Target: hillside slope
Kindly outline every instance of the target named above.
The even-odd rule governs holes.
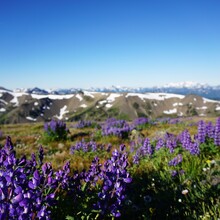
[[[53,118],[56,118],[64,120],[73,120],[82,119],[91,120],[102,120],[111,117],[118,117],[132,120],[137,117],[143,116],[151,118],[164,117],[189,116],[197,115],[200,116],[220,116],[220,101],[211,100],[195,95],[182,95],[163,93],[118,93],[96,92],[90,92],[86,91],[76,92],[72,94],[59,95],[53,94],[36,94],[24,92],[15,92],[2,88],[0,90],[0,123],[19,123],[34,122],[47,121]]]

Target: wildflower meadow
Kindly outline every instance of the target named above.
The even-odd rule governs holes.
[[[0,219],[65,219],[69,220],[82,219],[212,219],[220,220],[220,118],[203,119],[199,118],[184,118],[159,120],[152,120],[145,118],[138,118],[133,121],[128,121],[114,118],[110,118],[102,122],[81,121],[68,123],[58,120],[53,120],[44,124],[4,125],[0,127],[1,132],[0,143]]]

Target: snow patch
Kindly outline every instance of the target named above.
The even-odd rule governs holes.
[[[209,107],[206,106],[202,106],[204,107],[196,107],[197,110],[205,110]]]
[[[215,110],[218,111],[220,110],[220,106],[217,106]]]
[[[181,112],[177,115],[179,116],[183,116],[183,112]]]
[[[94,98],[94,95],[92,95],[96,93],[97,92],[93,92],[83,91],[84,95],[87,96],[91,96],[89,97]]]
[[[38,119],[34,118],[33,118],[29,116],[28,116],[25,118],[31,121],[36,121]]]
[[[174,103],[173,105],[174,107],[177,106],[183,106],[183,103]]]
[[[106,102],[107,104],[107,100],[105,100],[97,102],[101,105],[105,104]]]
[[[114,93],[111,93],[107,98],[106,100],[109,102],[107,103],[114,102],[116,98],[120,97],[122,94]]]
[[[85,108],[88,106],[86,104],[82,104],[81,106],[80,104],[80,107]]]
[[[36,106],[40,103],[37,102],[35,102],[34,105]]]
[[[50,99],[54,100],[58,99],[56,100],[68,99],[72,98],[74,96],[73,94],[61,95],[55,95],[51,94],[49,95],[45,95],[31,94],[31,97],[37,99],[49,98]]]
[[[0,102],[4,103],[5,105],[9,104],[4,100],[0,99]]]
[[[0,108],[0,112],[5,112],[7,110],[4,108]]]
[[[112,104],[106,104],[105,107],[107,108],[111,108],[112,106]]]
[[[58,117],[56,114],[55,118],[56,117],[60,120],[64,117],[62,116],[70,111],[66,110],[67,108],[66,104],[64,107],[60,109],[60,114]]]
[[[177,109],[175,108],[167,111],[163,111],[165,115],[166,114],[173,114],[177,113]]]
[[[107,98],[106,100],[99,101],[98,104],[101,105],[107,104],[105,106],[108,108],[112,107],[112,104],[109,104],[115,101],[115,99],[123,95],[121,94],[115,93],[111,93]]]
[[[18,97],[22,97],[21,96],[26,94],[23,93],[10,93],[15,97],[9,102],[14,103],[14,106],[19,106],[19,104]]]
[[[208,98],[203,98],[203,102],[206,103],[207,102],[216,103],[220,103],[219,101],[207,99]]]
[[[207,116],[203,113],[201,114],[198,115],[200,116]]]
[[[77,94],[76,97],[77,99],[78,97],[79,101],[82,101],[84,99],[79,95],[81,94]]]
[[[130,96],[137,96],[144,101],[144,99],[148,99],[163,100],[173,98],[177,98],[182,99],[186,96],[182,95],[175,94],[161,93],[147,93],[143,94],[133,93],[128,93],[126,96],[126,98]]]

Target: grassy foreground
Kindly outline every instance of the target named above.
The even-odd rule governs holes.
[[[105,189],[104,185],[107,177],[100,177],[98,172],[92,177],[97,179],[95,185],[82,179],[78,185],[80,192],[77,200],[73,201],[64,193],[62,199],[58,198],[55,208],[51,208],[50,219],[112,219],[116,218],[123,219],[220,219],[220,147],[216,138],[220,138],[217,118],[189,118],[179,120],[162,120],[154,122],[146,122],[135,125],[131,122],[126,122],[131,128],[110,133],[104,132],[105,126],[114,128],[123,127],[125,122],[121,121],[117,125],[104,122],[101,124],[89,123],[79,127],[77,122],[65,124],[68,129],[66,138],[55,139],[48,137],[45,131],[44,124],[39,123],[7,125],[0,125],[1,134],[0,139],[1,149],[5,144],[6,137],[10,135],[18,159],[24,155],[31,159],[32,152],[38,152],[39,147],[43,145],[44,153],[44,162],[50,162],[55,171],[61,169],[66,161],[70,162],[71,173],[78,172],[85,172],[91,169],[91,165],[96,157],[100,158],[97,165],[102,168],[107,160],[114,158],[115,148],[119,153],[123,144],[126,155],[126,163],[124,167],[133,181],[127,181],[126,188],[120,198],[120,204],[113,201],[114,195],[118,198],[113,189],[107,202],[103,197],[100,201],[105,201],[105,213],[102,205],[95,209],[94,204],[99,204],[100,194]],[[212,122],[212,129],[208,128],[208,122]],[[118,205],[113,212],[113,203]],[[44,219],[41,215],[32,218]],[[114,183],[114,177],[110,180]],[[118,159],[115,163],[123,159]]]

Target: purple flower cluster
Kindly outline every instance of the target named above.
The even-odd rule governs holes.
[[[181,154],[179,154],[167,163],[169,164],[167,165],[172,166],[176,166],[182,162],[182,158],[183,159]]]
[[[109,135],[117,136],[123,138],[129,137],[128,136],[129,132],[133,129],[125,120],[118,120],[114,118],[109,118],[111,119],[107,119],[104,125],[102,125],[102,135],[105,136],[111,136]]]
[[[192,142],[191,136],[188,130],[187,129],[185,130],[181,133],[179,137],[179,141],[181,142],[183,148],[187,149],[185,150],[190,150],[190,146]]]
[[[177,147],[177,140],[176,136],[170,133],[166,133],[164,137],[165,141],[165,146],[169,149],[170,153],[173,153],[175,148]]]
[[[132,179],[127,171],[128,162],[127,161],[127,154],[123,152],[125,147],[126,146],[122,145],[120,147],[120,151],[116,150],[115,149],[112,153],[112,157],[108,160],[105,162],[104,167],[102,170],[102,174],[101,174],[103,182],[101,188],[101,192],[98,193],[99,200],[95,206],[96,209],[101,210],[101,215],[104,216],[109,213],[115,217],[120,217],[121,215],[120,210],[122,206],[122,204],[125,199],[127,184],[131,183]]]
[[[47,136],[51,138],[51,140],[65,140],[67,137],[67,135],[69,131],[64,122],[60,120],[54,120],[54,119],[49,122],[44,124],[44,129],[47,135]]]
[[[190,152],[191,155],[199,155],[200,151],[199,145],[198,141],[193,141],[190,134],[188,130],[185,130],[179,135],[178,139],[184,149]],[[201,141],[202,139],[203,135],[200,135]]]
[[[174,170],[171,171],[171,176],[174,177],[178,175],[182,175],[186,172],[183,170],[178,170],[180,171]]]
[[[76,124],[76,128],[81,128],[79,129],[83,128],[90,127],[92,126],[92,122],[90,121],[81,120]]]
[[[196,135],[195,136],[196,140],[200,143],[204,143],[205,142],[207,138],[212,139],[214,139],[214,144],[218,146],[220,146],[220,118],[218,118],[215,125],[212,124],[212,122],[208,122],[207,125],[203,120],[199,121],[198,126],[198,131]]]
[[[54,171],[50,163],[43,163],[43,149],[41,146],[37,156],[32,154],[31,159],[27,160],[25,156],[18,159],[15,152],[10,138],[8,136],[5,146],[0,151],[0,219],[19,219],[23,220],[30,219],[51,219],[56,211],[59,215],[58,205],[68,204],[71,209],[64,213],[64,217],[69,214],[73,215],[77,214],[73,211],[81,208],[82,202],[86,202],[90,196],[94,199],[92,204],[88,208],[91,215],[91,209],[95,208],[103,218],[109,216],[119,217],[122,206],[125,199],[127,186],[132,180],[127,170],[128,162],[127,153],[124,152],[125,146],[120,146],[120,150],[114,150],[111,158],[106,161],[103,165],[99,163],[98,157],[95,157],[90,166],[89,170],[80,172],[76,171],[70,176],[70,162],[65,163],[62,169]],[[85,191],[85,186],[88,186]]]
[[[165,146],[165,140],[164,142],[163,138],[159,138],[156,143],[155,151],[156,150],[157,151]]]
[[[214,141],[215,145],[220,146],[220,117],[219,117],[216,122],[216,125],[214,131]]]
[[[182,121],[178,118],[173,118],[171,119],[170,119],[168,123],[171,124],[178,124]]]
[[[213,122],[208,122],[206,125],[206,134],[209,138],[213,139],[215,135],[215,128],[212,123]],[[217,124],[216,125],[217,127]]]
[[[197,139],[193,141],[190,134],[188,130],[184,130],[180,135],[176,136],[174,134],[168,133],[165,134],[164,137],[156,139],[155,143],[155,147],[150,143],[150,139],[146,138],[139,148],[138,148],[134,154],[133,159],[133,163],[138,164],[141,158],[145,157],[146,156],[150,156],[150,157],[154,154],[154,150],[158,151],[162,148],[168,148],[170,153],[174,153],[176,148],[182,147],[184,149],[190,152],[191,155],[199,155],[200,153],[200,149],[199,142]]]
[[[86,140],[82,139],[83,140],[76,143],[74,144],[76,145],[71,146],[70,150],[70,154],[74,154],[76,150],[77,151],[90,152],[95,152],[99,150],[106,150],[108,152],[111,150],[112,146],[113,145],[109,144],[106,146],[102,144],[99,144],[94,141],[85,142],[85,141]]]
[[[88,171],[89,172],[86,172],[84,176],[84,180],[86,183],[90,183],[94,188],[97,182],[102,176],[102,172],[101,168],[102,164],[99,163],[99,158],[97,157],[96,156],[93,160],[91,165]]]
[[[146,138],[141,146],[141,147],[138,148],[134,156],[133,157],[133,163],[138,164],[141,158],[143,158],[143,157],[147,156],[151,157],[154,151],[154,149],[150,142],[150,139],[148,138]]]
[[[40,161],[37,162],[35,154],[32,154],[31,160],[27,160],[25,156],[24,156],[17,160],[10,137],[8,137],[5,145],[0,151],[0,219],[50,219],[51,211],[50,207],[54,206],[55,200],[55,193],[59,186],[58,180],[55,176],[50,163],[43,164],[43,153],[42,148],[40,148],[38,160]],[[66,173],[69,171],[63,170],[60,172]],[[60,178],[59,181],[62,182],[64,178]]]
[[[199,120],[198,126],[197,141],[198,139],[199,143],[204,143],[205,142],[206,134],[206,124],[202,119],[200,122]]]
[[[136,127],[147,124],[149,123],[149,119],[145,117],[140,117],[136,119],[133,121],[134,128],[135,127]]]
[[[181,122],[179,118],[171,118],[167,117],[169,118],[160,118],[156,119],[156,123],[171,124],[177,124]]]

